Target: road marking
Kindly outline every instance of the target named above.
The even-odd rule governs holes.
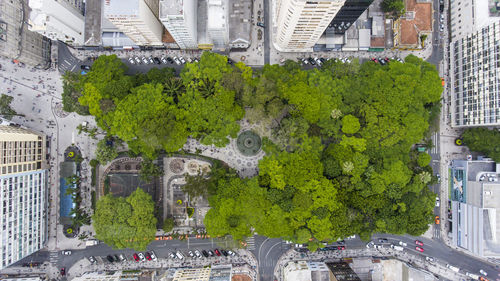
[[[246,237],[247,249],[247,250],[251,250],[249,251],[255,250],[255,240],[254,236],[252,236],[247,238]]]

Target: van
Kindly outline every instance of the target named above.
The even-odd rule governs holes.
[[[475,280],[479,280],[479,277],[481,276],[478,275],[467,272],[466,271],[466,276],[467,276]]]
[[[451,265],[449,264],[447,264],[446,267],[455,272],[459,272],[459,268]]]
[[[391,246],[390,247],[395,250],[399,251],[403,251],[405,249],[403,247],[399,246],[398,246],[391,244]]]
[[[177,251],[176,253],[176,257],[181,260],[185,259],[184,258],[184,256],[181,252]]]

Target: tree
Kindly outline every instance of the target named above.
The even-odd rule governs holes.
[[[359,131],[360,127],[360,124],[358,118],[350,114],[349,115],[345,115],[342,119],[342,131],[346,134],[354,134]]]
[[[208,195],[210,182],[211,180],[205,175],[200,172],[196,175],[192,176],[193,175],[186,175],[185,178],[186,184],[181,187],[183,192],[187,193],[191,199],[197,198],[198,197],[202,197],[207,198]]]
[[[13,99],[13,97],[3,94],[0,97],[0,115],[4,118],[8,120],[11,120],[13,116],[18,115],[15,110],[12,109],[10,105]]]
[[[82,94],[82,75],[80,74],[68,71],[62,75],[63,85],[62,102],[63,106],[63,110],[67,112],[74,112],[80,115],[89,115],[89,111],[87,106],[83,106],[79,103],[79,99]]]
[[[420,153],[417,160],[418,164],[420,167],[424,167],[428,165],[432,159],[430,155],[427,153],[424,152]]]
[[[105,165],[110,161],[114,159],[118,156],[118,153],[116,149],[112,143],[110,145],[110,141],[105,138],[105,139],[100,140],[97,145],[96,154],[96,159],[101,165]]]
[[[116,249],[131,248],[138,251],[143,251],[150,242],[154,239],[156,231],[156,219],[153,214],[154,212],[154,204],[150,195],[146,193],[138,187],[129,197],[114,197],[109,194],[101,197],[97,203],[95,212],[92,218],[94,222],[94,228],[96,232],[96,238]]]
[[[157,165],[153,163],[154,162],[149,159],[144,159],[141,163],[141,168],[139,174],[140,179],[146,182],[151,182],[154,178],[162,176],[164,173],[163,169]]]
[[[398,18],[404,13],[405,5],[403,0],[383,0],[381,3],[381,7],[383,11],[390,14],[390,16],[396,19]]]
[[[485,154],[496,162],[500,162],[500,132],[496,129],[490,130],[486,128],[472,128],[464,131],[462,135],[462,139],[464,143],[468,146],[471,151],[476,151]]]
[[[167,233],[172,231],[175,225],[175,222],[173,218],[166,218],[163,223],[163,228],[164,232],[168,232]]]

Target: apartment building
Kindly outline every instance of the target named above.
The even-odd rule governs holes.
[[[498,2],[493,0],[450,0],[450,27],[451,31],[450,36],[452,41],[465,36],[471,33],[478,31],[484,27],[488,26],[496,21],[500,20],[500,6]]]
[[[278,0],[274,2],[273,13],[273,42],[277,50],[285,52],[305,52],[312,51],[313,47],[340,10],[344,4],[345,0],[330,0],[318,1],[296,0]]]
[[[44,69],[50,67],[50,48],[51,44],[49,39],[37,33],[30,31],[26,22],[29,16],[29,8],[26,0],[16,1],[0,1],[0,55],[26,64],[38,68]]]
[[[29,29],[53,40],[59,40],[68,44],[80,46],[84,44],[84,36],[85,20],[81,9],[79,9],[66,1],[48,0],[30,0],[29,3],[30,10],[29,25]]]
[[[162,40],[163,26],[158,19],[159,11],[159,5],[158,0],[104,0],[104,16],[137,45],[142,46],[159,46],[163,45]]]
[[[450,46],[450,50],[451,74],[450,78],[451,92],[451,112],[452,126],[457,127],[496,126],[500,126],[500,20],[496,22],[472,33],[460,37],[452,42]]]
[[[365,11],[371,4],[374,0],[346,0],[344,4],[340,10],[335,16],[328,27],[333,28],[334,34],[344,34],[353,24]]]
[[[160,4],[159,16],[160,20],[181,49],[197,49],[198,46],[197,41],[197,0],[162,0],[158,3]]]
[[[1,229],[0,236],[0,270],[41,249],[44,245],[47,235],[47,219],[46,215],[47,199],[47,188],[46,183],[47,171],[45,165],[45,136],[25,129],[8,126],[0,125],[0,225]]]

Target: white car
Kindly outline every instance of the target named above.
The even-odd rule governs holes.
[[[144,261],[142,262],[146,261],[145,257],[143,253],[138,253],[138,258],[139,256],[140,261]]]
[[[72,254],[73,253],[69,250],[64,250],[66,251],[62,251],[62,255],[68,256]]]
[[[130,58],[128,59],[129,63],[134,65],[135,63],[134,59],[132,58]]]
[[[485,275],[483,276],[488,276],[487,272],[482,269],[478,271],[481,273],[479,274]]]
[[[139,64],[141,64],[141,59],[138,57],[136,57],[134,58],[136,63]]]
[[[178,65],[182,64],[181,63],[181,62],[177,57],[173,57],[174,62]]]
[[[148,59],[150,64],[154,64],[153,56],[152,58],[151,55]]]
[[[190,250],[189,252],[188,250],[188,254],[190,257],[194,257],[194,253]]]
[[[227,253],[232,256],[235,256],[236,255],[235,252],[234,252],[230,250],[228,250]]]
[[[149,62],[146,57],[142,57],[142,62],[147,65],[148,63],[149,65]]]
[[[435,205],[436,207],[440,207],[440,201],[439,197],[436,197],[436,201]]]
[[[185,65],[186,61],[182,56],[178,58],[180,59],[178,60],[180,60],[183,65],[184,63]]]
[[[165,57],[161,57],[160,59],[163,64],[167,64],[168,62]]]
[[[383,247],[383,245],[380,245],[374,244],[374,248],[377,249],[382,249]]]
[[[194,253],[195,254],[197,258],[201,258],[202,256],[200,251],[199,250],[195,250]]]
[[[426,258],[426,262],[427,261],[432,263],[436,260],[432,257],[426,256],[425,260]]]
[[[150,256],[153,261],[157,261],[158,260],[156,254],[152,251],[150,251]]]
[[[366,248],[370,248],[370,247],[374,246],[374,242],[372,241],[371,241],[366,244]]]
[[[399,245],[402,246],[406,247],[407,245],[408,244],[402,241],[399,241]]]

